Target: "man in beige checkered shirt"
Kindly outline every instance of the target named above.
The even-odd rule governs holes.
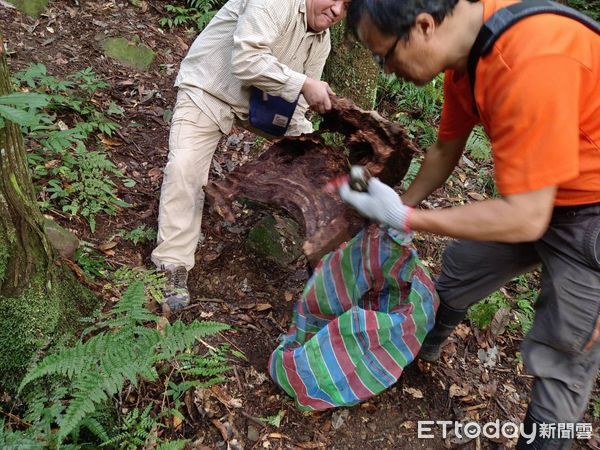
[[[219,11],[195,41],[182,62],[175,84],[179,88],[170,131],[168,161],[165,168],[160,200],[157,245],[152,254],[152,260],[158,268],[166,272],[168,282],[165,292],[165,303],[174,311],[189,304],[190,299],[187,287],[187,272],[194,266],[194,255],[200,235],[204,196],[203,187],[207,184],[212,157],[222,135],[230,132],[234,121],[247,125],[251,86],[289,102],[299,100],[286,132],[287,136],[312,132],[312,125],[304,116],[309,107],[322,114],[331,108],[329,84],[319,80],[330,49],[329,27],[344,18],[349,0],[229,0]]]

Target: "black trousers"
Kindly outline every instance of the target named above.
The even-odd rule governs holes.
[[[521,350],[526,370],[535,377],[528,411],[538,420],[549,423],[573,423],[579,421],[585,412],[600,363],[600,204],[575,207],[555,207],[549,228],[539,241],[514,244],[460,240],[450,244],[444,254],[442,274],[437,282],[437,290],[443,303],[455,309],[465,309],[497,290],[516,276],[542,265],[541,292],[535,304],[535,316],[532,328],[523,341]]]

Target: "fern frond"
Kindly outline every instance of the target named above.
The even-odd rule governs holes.
[[[0,448],[12,450],[32,450],[43,449],[44,447],[42,443],[30,437],[27,431],[14,431],[5,427],[4,419],[0,419]]]
[[[164,359],[169,359],[175,356],[175,354],[193,346],[196,339],[223,331],[230,328],[228,325],[216,322],[208,321],[195,321],[187,325],[179,320],[171,325],[168,323],[163,332],[163,339],[160,344],[161,350],[157,358]]]
[[[30,382],[46,375],[56,374],[64,376],[72,380],[68,388],[61,391],[58,387],[50,398],[46,397],[35,404],[49,412],[52,420],[47,423],[58,423],[59,429],[52,439],[60,444],[69,436],[76,439],[82,425],[105,442],[128,438],[127,445],[137,443],[143,447],[150,431],[158,423],[150,415],[150,409],[146,409],[140,417],[138,411],[129,418],[135,423],[121,436],[111,439],[94,415],[98,406],[122,390],[126,382],[136,386],[140,379],[155,381],[158,377],[157,363],[175,358],[177,354],[191,348],[197,339],[228,329],[227,325],[215,322],[194,322],[188,325],[180,321],[166,325],[163,331],[143,325],[159,319],[145,308],[145,297],[142,283],[131,283],[122,299],[99,325],[107,329],[84,342],[80,341],[72,347],[46,357],[25,376],[20,389]],[[207,381],[198,382],[197,386],[208,386],[224,380],[219,375],[228,370],[226,356],[220,353],[209,354],[199,366],[192,360],[186,369],[202,370],[202,376],[211,378]],[[48,408],[47,403],[60,406],[60,410]],[[51,434],[49,427],[44,434]]]
[[[96,405],[106,400],[109,396],[115,394],[122,389],[125,379],[122,374],[118,372],[109,374],[87,372],[82,375],[74,387],[75,391],[74,398],[70,401],[69,405],[61,422],[57,437],[58,441],[61,442],[79,425],[85,416],[94,412],[96,408]]]
[[[220,366],[218,367],[196,367],[188,369],[182,370],[181,373],[187,375],[207,377],[213,377],[219,374],[225,373],[231,370],[231,367],[227,366]]]
[[[140,281],[136,281],[129,286],[119,301],[111,311],[110,315],[115,318],[106,321],[104,324],[110,328],[118,328],[127,325],[141,324],[145,322],[158,321],[160,317],[152,313],[145,307],[146,299],[143,283]]]
[[[94,361],[101,357],[105,349],[106,340],[106,336],[102,333],[93,337],[85,343],[77,342],[74,347],[63,349],[57,354],[47,356],[24,377],[19,388],[19,392],[28,384],[32,381],[46,375],[55,374],[66,376],[70,379],[75,375],[83,372],[91,366]]]
[[[119,428],[122,431],[114,437],[105,440],[101,446],[102,447],[108,446],[120,448],[140,448],[144,446],[153,429],[157,423],[156,419],[150,416],[152,404],[148,404],[142,413],[136,408],[130,411],[122,418],[122,422]]]
[[[473,130],[467,141],[466,147],[471,156],[475,159],[479,161],[488,161],[491,157],[491,146],[488,138],[481,126],[476,126]]]
[[[103,442],[107,442],[110,438],[105,428],[99,421],[92,417],[85,417],[81,422],[81,426],[86,428],[94,435]]]

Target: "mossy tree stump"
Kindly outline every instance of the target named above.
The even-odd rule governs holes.
[[[375,104],[379,74],[379,67],[374,63],[371,53],[357,41],[346,35],[345,21],[335,25],[331,30],[331,39],[332,49],[324,69],[323,79],[329,83],[334,91],[339,96],[346,97],[365,110],[372,110]]]
[[[37,206],[34,189],[27,165],[23,139],[19,127],[5,120],[0,132],[0,354],[0,385],[7,391],[14,391],[34,355],[41,349],[69,339],[76,335],[82,315],[88,314],[95,305],[95,300],[89,291],[78,282],[69,270],[56,259],[43,228],[44,220]],[[0,96],[11,92],[5,49],[0,45]]]

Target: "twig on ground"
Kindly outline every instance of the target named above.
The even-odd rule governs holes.
[[[28,422],[13,414],[12,413],[3,411],[0,408],[0,413],[1,413],[13,420],[18,422],[24,426],[29,427],[32,425]]]
[[[198,339],[199,342],[203,344],[206,348],[215,352],[219,351],[214,347],[209,344],[203,340],[202,339]]]
[[[245,417],[254,423],[260,426],[261,427],[265,427],[266,424],[257,418],[253,416],[246,412],[247,411],[242,410],[241,412],[244,417]]]
[[[197,308],[197,307],[201,306],[202,303],[225,303],[225,301],[221,299],[213,298],[198,298],[194,303],[181,309],[181,311],[186,311]]]
[[[220,332],[217,334],[225,340],[240,353],[245,356],[245,353],[236,345],[229,339]]]
[[[508,419],[511,416],[503,405],[502,405],[497,397],[494,398],[494,399],[496,403],[504,413],[507,417]]]
[[[212,419],[211,422],[219,431],[224,441],[227,442],[229,441],[229,436],[227,431],[225,427],[220,421],[216,419]]]
[[[234,374],[236,378],[237,384],[240,391],[241,392],[243,392],[243,389],[240,378],[239,379],[239,374],[238,374],[236,366],[234,364],[233,368]]]

